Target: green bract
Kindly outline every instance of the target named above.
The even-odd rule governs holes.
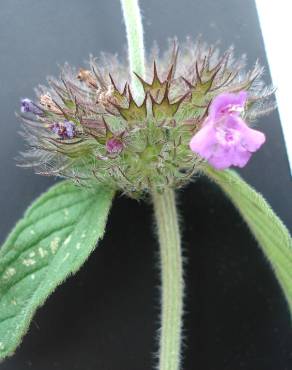
[[[33,315],[38,307],[43,304],[48,295],[71,274],[77,271],[95,247],[97,242],[103,235],[108,214],[114,193],[101,187],[97,187],[93,192],[79,188],[68,182],[60,182],[43,195],[28,209],[23,218],[17,225],[10,235],[0,251],[0,359],[12,354],[20,342],[21,338],[26,332]]]

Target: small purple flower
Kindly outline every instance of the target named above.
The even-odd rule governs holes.
[[[121,140],[117,138],[110,138],[112,139],[108,139],[106,143],[106,149],[108,153],[113,154],[118,154],[123,150],[124,146]]]
[[[75,134],[76,134],[75,125],[73,122],[69,121],[65,121],[63,122],[59,122],[53,123],[50,127],[52,132],[53,132],[63,139],[70,139],[74,138]]]
[[[35,105],[34,102],[27,98],[25,98],[21,100],[21,104],[20,109],[22,113],[26,113],[41,114],[42,112],[42,110]]]
[[[227,93],[223,93],[214,98],[209,109],[209,114],[203,124],[201,129],[194,135],[189,144],[192,151],[198,154],[205,159],[215,168],[219,170],[225,169],[232,166],[244,167],[250,159],[251,155],[259,149],[265,141],[265,135],[261,132],[250,128],[240,116],[241,112],[244,111],[244,107],[247,99],[247,93],[243,91],[237,94]]]

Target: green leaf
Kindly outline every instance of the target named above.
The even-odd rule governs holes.
[[[54,290],[61,283],[71,274],[79,269],[93,250],[97,242],[103,235],[109,210],[112,202],[113,192],[102,187],[98,187],[94,190],[86,190],[79,188],[69,182],[65,181],[56,185],[43,195],[30,207],[11,233],[0,251],[0,360],[13,353],[28,329],[31,320],[37,308],[43,304],[46,299]]]
[[[290,310],[292,315],[292,240],[288,230],[272,209],[265,199],[242,179],[238,174],[230,170],[221,171],[217,171],[207,166],[205,171],[207,175],[217,183],[221,187],[237,208],[248,225],[270,263],[281,286],[287,300]]]

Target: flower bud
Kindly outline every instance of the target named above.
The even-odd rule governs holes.
[[[107,140],[106,145],[106,149],[108,153],[113,154],[120,154],[123,149],[123,144],[121,140],[117,138],[111,138]]]
[[[50,127],[52,132],[58,135],[60,138],[65,139],[73,139],[75,135],[75,131],[76,132],[74,123],[73,123],[69,121],[65,121],[63,122],[59,122],[53,123]]]
[[[30,113],[37,114],[37,115],[42,113],[42,110],[35,105],[30,99],[26,98],[25,98],[21,100],[21,105],[20,109],[22,113]]]

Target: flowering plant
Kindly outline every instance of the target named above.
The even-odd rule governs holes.
[[[234,60],[232,48],[221,55],[215,46],[209,47],[200,40],[194,42],[190,39],[179,45],[175,39],[163,56],[155,48],[146,59],[144,54],[142,24],[138,5],[135,0],[123,0],[122,4],[127,31],[129,55],[129,66],[118,61],[116,57],[103,55],[98,59],[90,57],[89,68],[76,70],[68,65],[64,66],[59,79],[49,79],[49,87],[39,86],[36,100],[22,99],[20,108],[23,125],[23,134],[29,149],[21,155],[20,165],[34,168],[38,174],[62,177],[66,180],[54,186],[31,206],[9,236],[0,253],[0,358],[5,358],[13,353],[26,331],[35,311],[64,279],[78,270],[103,235],[110,207],[115,194],[122,193],[137,199],[150,199],[153,203],[160,247],[162,287],[162,303],[159,370],[177,370],[180,365],[181,338],[183,303],[183,274],[180,237],[175,198],[175,192],[203,173],[220,186],[238,208],[270,262],[291,308],[292,302],[290,279],[292,262],[291,239],[288,231],[263,198],[235,173],[227,169],[232,166],[244,167],[253,155],[265,142],[264,134],[251,126],[257,117],[270,111],[274,106],[272,99],[273,89],[264,85],[261,79],[262,69],[257,63],[250,72],[244,72],[244,59]]]

